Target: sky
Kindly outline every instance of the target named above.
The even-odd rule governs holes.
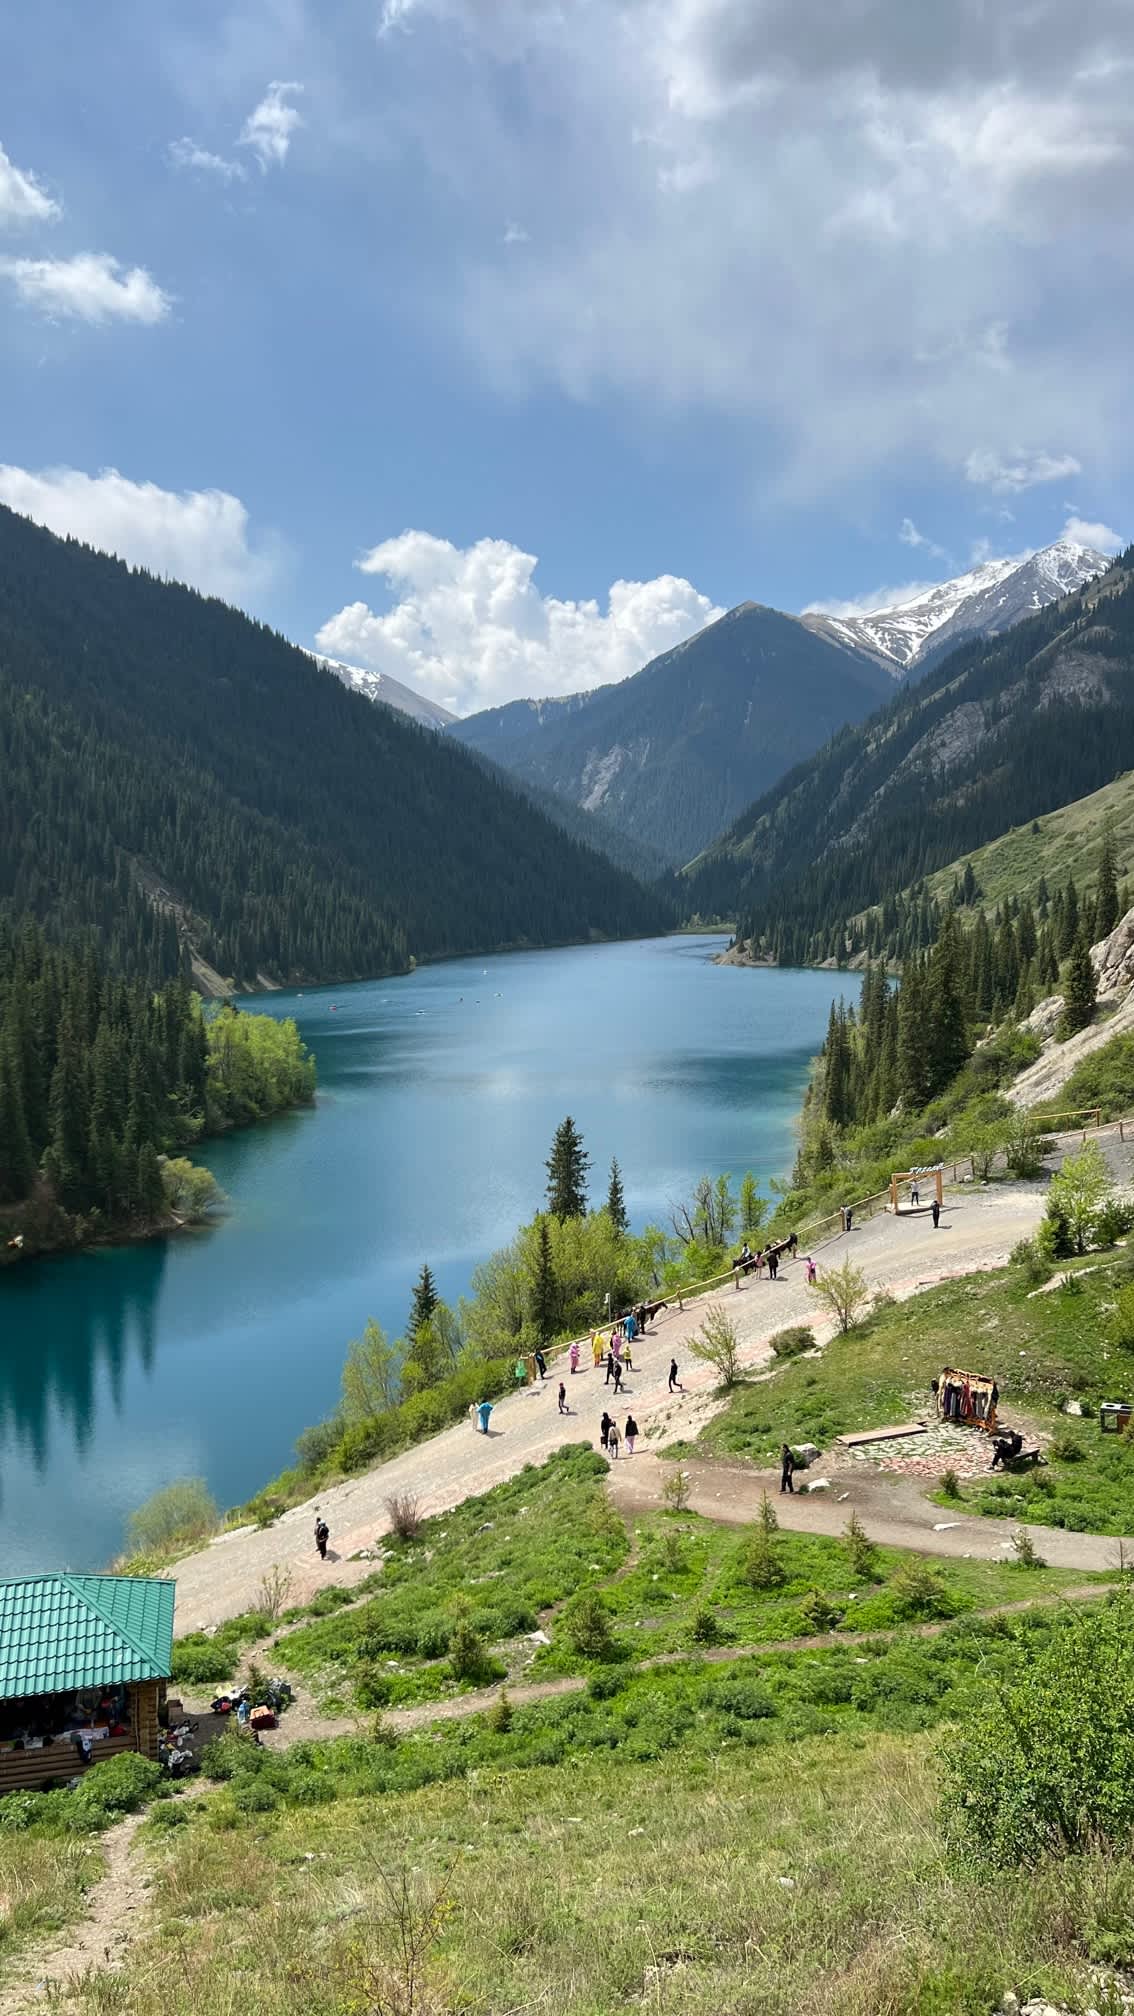
[[[45,0],[7,24],[0,76],[0,503],[234,602],[326,654],[390,674],[459,712],[619,679],[744,598],[783,608],[859,604],[1070,535],[1111,550],[1134,534],[1134,407],[1130,379],[1134,246],[1128,215],[1134,131],[1134,9],[1124,0],[403,0],[106,0],[96,9]]]

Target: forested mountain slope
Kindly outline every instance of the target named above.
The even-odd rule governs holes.
[[[785,958],[814,956],[822,936],[856,912],[1020,824],[1095,791],[1134,763],[1134,555],[1129,552],[1102,577],[996,639],[964,645],[864,724],[844,730],[750,809],[684,876],[689,911],[738,916],[740,933]]]
[[[747,602],[623,682],[560,700],[515,702],[454,724],[447,734],[482,753],[537,789],[547,788],[611,822],[678,866],[697,852],[746,804],[846,722],[860,720],[893,690],[891,674],[873,658],[810,631],[799,619]]]
[[[302,651],[230,607],[135,570],[0,509],[0,903],[38,916],[55,933],[93,925],[119,968],[161,975],[178,970],[178,930],[226,977],[344,979],[403,969],[411,958],[654,930],[667,920],[654,895],[565,834],[450,741],[348,690]]]

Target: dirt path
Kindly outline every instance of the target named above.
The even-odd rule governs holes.
[[[940,1557],[1003,1560],[1011,1556],[1012,1539],[1021,1523],[947,1510],[931,1503],[922,1494],[924,1480],[878,1471],[816,1467],[816,1475],[830,1477],[830,1490],[814,1494],[801,1487],[792,1495],[779,1495],[779,1471],[760,1472],[745,1466],[695,1459],[681,1464],[690,1480],[690,1509],[717,1522],[748,1525],[756,1519],[765,1490],[773,1497],[781,1526],[835,1537],[844,1530],[851,1511],[856,1510],[871,1541]],[[1027,1528],[1043,1560],[1051,1566],[1095,1573],[1117,1568],[1122,1547],[1129,1561],[1134,1542],[1033,1524]],[[648,1452],[611,1466],[609,1491],[616,1506],[625,1514],[656,1510],[662,1505],[662,1483],[672,1467]]]
[[[1072,1600],[1093,1600],[1106,1595],[1112,1585],[1092,1583],[963,1614],[961,1618],[861,1632],[840,1632],[806,1635],[754,1645],[680,1649],[648,1657],[627,1670],[636,1672],[696,1661],[711,1664],[723,1664],[775,1654],[822,1651],[940,1635],[953,1623],[967,1618],[1016,1615]],[[382,1716],[384,1726],[402,1732],[487,1711],[497,1703],[504,1691],[514,1708],[579,1692],[587,1687],[587,1676],[561,1676],[553,1680],[512,1687],[498,1686],[446,1700],[388,1711]]]
[[[566,1376],[572,1413],[563,1418],[555,1411],[558,1367],[545,1384],[510,1395],[496,1405],[487,1438],[463,1423],[350,1481],[333,1486],[264,1529],[236,1528],[177,1565],[177,1631],[210,1627],[256,1605],[262,1579],[277,1566],[290,1576],[290,1601],[307,1602],[328,1580],[352,1585],[371,1571],[370,1560],[350,1558],[372,1550],[389,1525],[384,1502],[395,1490],[415,1493],[425,1514],[440,1512],[515,1475],[526,1463],[541,1463],[561,1443],[597,1437],[598,1418],[611,1391],[591,1368]],[[712,1303],[723,1304],[739,1326],[743,1364],[751,1368],[769,1361],[768,1337],[787,1323],[816,1318],[801,1259],[784,1267],[776,1283],[750,1279],[739,1293],[730,1288],[663,1313],[634,1351],[640,1366],[623,1387],[645,1437],[656,1445],[695,1433],[714,1410],[713,1371],[689,1358],[688,1345]],[[938,1232],[927,1215],[897,1219],[885,1214],[832,1239],[816,1256],[838,1264],[848,1251],[874,1284],[901,1299],[943,1279],[1003,1265],[1017,1241],[1032,1234],[1043,1212],[1043,1185],[1006,1185],[949,1197]],[[331,1526],[331,1549],[326,1566],[316,1556],[312,1537],[316,1502]],[[684,1395],[667,1395],[670,1357],[678,1359]]]
[[[146,1815],[140,1813],[129,1816],[103,1834],[100,1844],[106,1868],[88,1894],[87,1916],[46,1942],[17,1957],[18,1973],[0,1987],[0,2016],[26,2016],[26,2012],[57,2007],[60,1998],[68,1996],[88,1973],[100,1970],[119,1971],[148,1903],[149,1876],[131,1855],[133,1841]]]

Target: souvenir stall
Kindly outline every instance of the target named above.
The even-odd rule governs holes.
[[[955,1368],[945,1368],[932,1386],[938,1416],[941,1420],[979,1428],[991,1434],[996,1430],[999,1389],[994,1379]]]

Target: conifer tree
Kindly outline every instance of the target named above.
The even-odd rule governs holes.
[[[1064,995],[1064,1028],[1068,1036],[1088,1026],[1093,1018],[1097,991],[1096,977],[1085,939],[1081,935],[1073,947],[1067,968]]]
[[[1119,896],[1117,878],[1117,866],[1112,832],[1108,826],[1104,833],[1100,854],[1096,888],[1096,907],[1094,934],[1099,940],[1108,936],[1119,920]]]
[[[420,1327],[431,1319],[438,1305],[438,1297],[434,1279],[429,1264],[424,1263],[414,1288],[411,1312],[407,1328],[407,1337],[412,1341],[416,1338]]]
[[[591,1160],[584,1150],[582,1139],[571,1116],[567,1116],[557,1129],[546,1166],[548,1176],[547,1199],[549,1211],[559,1219],[585,1216],[587,1208],[586,1176]]]
[[[617,1157],[611,1161],[607,1203],[606,1207],[615,1231],[622,1236],[629,1230],[629,1221],[625,1203],[620,1169]]]
[[[962,947],[959,926],[951,915],[946,920],[930,957],[927,971],[925,1007],[930,1029],[928,1060],[931,1096],[947,1088],[967,1060],[970,1050],[962,970]]]
[[[925,1008],[924,976],[918,963],[911,959],[904,969],[898,1000],[897,1078],[899,1096],[907,1110],[917,1110],[926,1103],[931,1094],[930,1033]]]
[[[532,1294],[532,1321],[540,1345],[546,1345],[555,1336],[557,1325],[557,1293],[549,1229],[546,1215],[538,1219],[536,1268]]]
[[[1057,953],[1061,960],[1067,957],[1073,948],[1079,929],[1079,906],[1077,892],[1073,879],[1069,876],[1064,892],[1057,921]]]
[[[0,1045],[0,1202],[21,1201],[31,1189],[35,1174],[35,1160],[26,1123],[17,1053],[14,1044],[9,1040]]]

